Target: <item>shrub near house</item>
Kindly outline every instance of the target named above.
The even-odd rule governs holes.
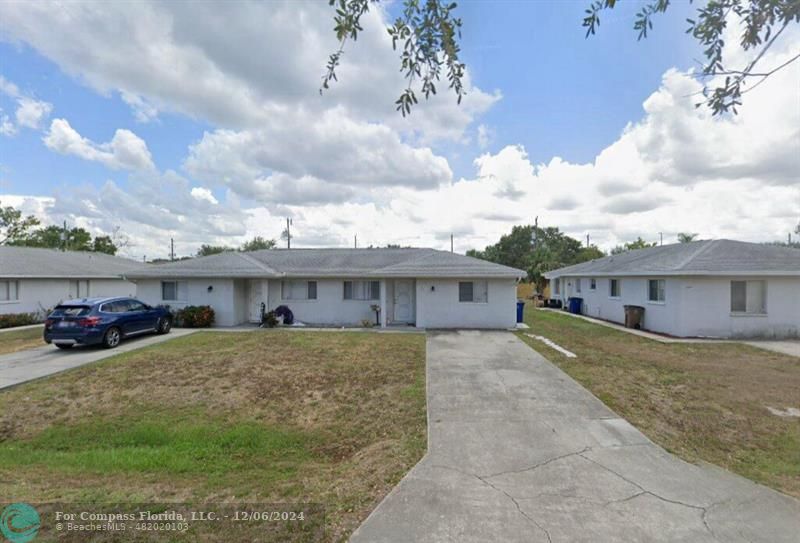
[[[40,323],[42,320],[41,316],[35,313],[20,313],[18,314],[10,314],[0,315],[0,329],[22,326]]]
[[[215,313],[213,308],[209,306],[187,306],[174,312],[174,322],[175,326],[187,328],[203,328],[213,326],[215,318]]]

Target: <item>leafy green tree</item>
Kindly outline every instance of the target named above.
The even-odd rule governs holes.
[[[688,243],[693,241],[697,238],[698,234],[694,233],[685,233],[681,232],[683,233],[678,233],[677,238],[678,242],[681,243]]]
[[[216,245],[202,244],[198,251],[196,255],[198,257],[207,256],[224,252],[229,251],[234,251],[235,249],[228,246],[220,245]]]
[[[273,249],[276,245],[276,241],[273,239],[267,239],[263,237],[259,236],[255,236],[254,238],[246,242],[241,246],[239,250],[245,252],[268,249]]]
[[[800,53],[781,65],[762,70],[760,64],[765,53],[790,24],[800,22],[800,0],[710,0],[697,9],[697,19],[688,19],[688,31],[703,49],[705,60],[697,76],[704,82],[703,95],[705,102],[715,115],[730,111],[736,114],[743,95],[775,73],[800,58]],[[457,3],[439,0],[402,0],[403,12],[388,29],[395,51],[401,43],[400,68],[406,78],[406,87],[394,104],[403,116],[410,114],[412,106],[418,102],[417,91],[427,98],[436,93],[436,85],[445,69],[449,88],[454,92],[459,103],[465,94],[462,82],[465,66],[459,59],[462,21],[454,15]],[[340,46],[329,58],[320,93],[337,79],[336,72],[348,41],[355,42],[362,28],[361,18],[377,0],[328,0],[334,8],[334,30]],[[739,47],[745,51],[756,50],[755,58],[739,70],[726,66],[723,57],[723,33],[730,17],[735,17],[744,29],[739,40]],[[669,10],[670,0],[648,0],[637,13],[633,27],[640,40],[646,38],[653,25],[652,18]],[[595,33],[600,24],[600,13],[615,8],[618,0],[596,0],[590,4],[583,21],[587,38]],[[704,84],[720,76],[724,76],[723,84],[712,88]],[[743,89],[749,81],[754,81],[751,87]]]
[[[39,220],[32,215],[22,217],[22,212],[11,206],[4,207],[0,206],[0,245],[7,244],[13,244],[17,241],[25,238],[32,228],[39,225]]]
[[[107,254],[111,255],[115,255],[118,249],[110,236],[107,235],[103,236],[96,236],[93,241],[92,246],[93,251]]]
[[[469,250],[466,255],[526,270],[530,281],[534,282],[539,290],[543,289],[545,284],[544,273],[557,268],[605,256],[603,252],[595,246],[584,247],[580,241],[565,234],[555,227],[542,228],[531,225],[513,226],[511,233],[501,237],[497,243],[486,247],[483,251]]]
[[[65,231],[62,227],[55,225],[51,225],[46,227],[35,230],[29,233],[23,238],[16,240],[11,244],[21,246],[69,250],[74,251],[92,251],[93,247],[91,234],[83,228],[77,227],[72,228]]]
[[[649,243],[644,240],[640,237],[636,237],[638,238],[632,242],[625,243],[624,245],[619,245],[615,247],[611,250],[611,254],[618,254],[629,251],[634,250],[653,247],[658,246],[656,242]]]

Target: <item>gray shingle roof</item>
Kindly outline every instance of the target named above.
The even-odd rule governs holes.
[[[273,249],[243,253],[232,252],[151,266],[129,274],[130,278],[195,277],[488,277],[521,277],[525,275],[523,271],[462,255],[430,249],[402,248],[392,249]]]
[[[595,275],[601,276],[616,275],[624,276],[652,275],[800,275],[800,249],[722,239],[691,242],[630,251],[550,271],[544,275],[549,279],[558,276]]]
[[[121,275],[145,267],[142,263],[128,259],[99,253],[70,251],[63,252],[51,249],[5,246],[0,246],[0,277],[19,278],[29,277],[36,278],[57,278],[61,277],[78,278],[117,278]]]

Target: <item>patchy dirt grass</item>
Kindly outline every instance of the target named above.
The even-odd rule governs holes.
[[[36,347],[45,345],[42,335],[43,331],[42,327],[0,332],[0,355],[7,354]]]
[[[323,504],[326,516],[325,540],[344,540],[424,453],[426,447],[425,338],[419,334],[397,334],[267,331],[248,333],[200,333],[139,350],[0,393],[0,494],[22,501],[164,501]]]
[[[800,407],[800,359],[736,343],[698,344],[665,344],[639,337],[558,313],[526,309],[526,321],[532,332],[546,337],[578,355],[577,359],[570,359],[536,340],[520,335],[522,339],[586,387],[616,412],[631,422],[655,442],[688,461],[705,461],[713,463],[786,493],[800,497],[800,419],[778,417],[768,412],[767,407]]]

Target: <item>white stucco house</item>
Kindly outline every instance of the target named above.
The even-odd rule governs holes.
[[[669,245],[631,251],[551,271],[544,275],[550,281],[551,297],[567,302],[570,297],[583,298],[582,314],[624,324],[624,305],[635,305],[645,307],[643,328],[679,337],[719,337],[800,338],[800,249],[742,242],[722,239]]]
[[[141,268],[143,264],[129,259],[93,252],[61,251],[50,249],[4,246],[0,246],[0,314],[37,313],[42,314],[64,300],[92,296],[132,296],[135,292],[135,285],[121,277],[125,273]]]
[[[150,305],[164,304],[174,308],[190,305],[211,305],[215,311],[217,325],[227,326],[260,321],[262,303],[268,312],[281,305],[289,306],[298,321],[308,324],[333,325],[358,325],[364,320],[377,321],[372,306],[379,306],[380,326],[414,326],[426,328],[507,328],[515,326],[516,283],[526,272],[458,254],[430,249],[409,248],[387,249],[274,249],[250,252],[232,252],[150,266],[126,274],[126,278],[136,283],[137,297]]]

